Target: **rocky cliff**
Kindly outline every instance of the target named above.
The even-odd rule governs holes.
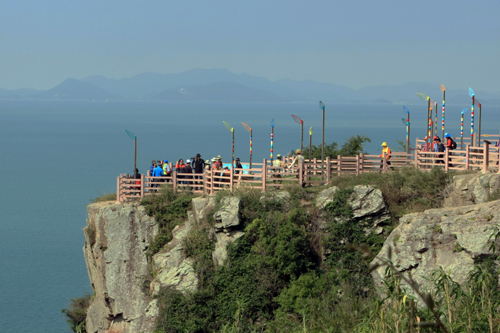
[[[148,263],[145,253],[149,240],[155,236],[158,230],[156,221],[145,214],[144,208],[136,204],[118,204],[111,202],[90,204],[87,209],[88,213],[87,224],[84,230],[85,244],[83,249],[89,277],[95,294],[87,313],[87,332],[114,333],[151,332],[154,327],[155,308],[151,298],[145,293],[143,283],[148,275]]]

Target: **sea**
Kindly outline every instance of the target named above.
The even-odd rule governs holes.
[[[18,100],[0,100],[0,228],[0,333],[29,332],[44,333],[70,332],[61,310],[67,307],[70,299],[92,292],[82,251],[84,243],[83,230],[86,224],[86,207],[92,199],[104,194],[116,192],[116,179],[119,174],[133,172],[134,160],[134,140],[129,137],[125,130],[132,132],[137,138],[137,166],[140,173],[146,173],[152,160],[165,159],[172,161],[189,158],[199,153],[206,160],[221,154],[224,163],[230,161],[232,153],[232,133],[224,125],[223,120],[234,128],[234,154],[246,163],[249,159],[249,145],[250,133],[243,128],[242,121],[253,128],[253,163],[270,157],[271,123],[274,122],[274,154],[285,155],[301,146],[301,125],[293,121],[292,113],[304,121],[304,147],[309,144],[309,128],[313,128],[312,143],[320,146],[322,135],[322,111],[317,103],[235,103],[132,101]],[[367,153],[380,155],[382,142],[386,141],[393,151],[398,149],[398,141],[406,141],[406,115],[402,105],[384,104],[325,104],[325,143],[337,142],[341,146],[351,135],[364,135],[371,139],[364,147]],[[416,136],[424,137],[426,129],[426,104],[406,105],[410,111],[411,143]],[[499,134],[500,123],[498,106],[483,106],[482,133]],[[446,129],[454,136],[460,135],[460,112],[466,105],[451,105],[446,108]],[[466,118],[466,134],[470,136],[470,118]]]

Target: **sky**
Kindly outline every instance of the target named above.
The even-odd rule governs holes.
[[[0,5],[0,88],[12,89],[23,88],[49,89],[68,78],[81,79],[95,74],[111,78],[130,77],[144,72],[175,73],[196,68],[224,68],[236,73],[245,73],[273,80],[285,79],[318,81],[354,88],[383,85],[397,85],[409,82],[425,82],[443,84],[449,89],[472,89],[500,94],[500,0],[422,0],[418,1],[402,0],[298,1],[294,0],[202,1],[54,0],[35,1],[19,0],[1,0]]]

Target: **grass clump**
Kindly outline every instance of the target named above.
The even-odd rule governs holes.
[[[147,254],[150,257],[162,249],[166,244],[172,240],[172,232],[176,225],[183,223],[187,218],[187,212],[191,207],[191,201],[194,196],[185,192],[174,192],[167,188],[162,188],[158,194],[149,196],[140,203],[145,207],[146,212],[149,216],[153,216],[158,223],[159,229],[158,235],[149,243]]]
[[[65,315],[68,324],[70,328],[73,332],[82,333],[86,333],[86,320],[87,310],[90,304],[92,297],[90,294],[87,294],[82,297],[71,299],[67,309],[60,310]]]
[[[116,193],[106,193],[108,194],[101,195],[95,198],[90,200],[91,203],[96,203],[110,201],[115,201],[117,200],[117,196]]]

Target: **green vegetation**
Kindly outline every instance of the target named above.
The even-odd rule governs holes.
[[[96,203],[108,201],[116,201],[117,197],[116,193],[106,193],[108,194],[101,195],[95,198],[90,200],[91,203]]]
[[[71,299],[67,309],[63,309],[62,312],[65,316],[67,318],[67,322],[73,332],[82,333],[87,333],[85,323],[87,310],[90,304],[92,296],[87,294],[82,297]]]
[[[335,158],[339,155],[344,156],[354,156],[358,155],[363,152],[363,147],[365,142],[371,142],[371,139],[365,136],[355,135],[357,136],[352,136],[344,143],[340,149],[338,143],[334,142],[330,144],[325,142],[325,146],[324,151],[325,157]],[[321,145],[312,145],[311,157],[314,158],[321,159],[321,153],[322,149]],[[309,150],[309,146],[304,148],[304,154],[308,159]],[[292,155],[295,155],[295,151],[292,151]]]
[[[183,223],[187,218],[187,212],[191,207],[192,195],[185,192],[175,192],[163,186],[161,190],[158,194],[146,197],[141,203],[145,208],[146,213],[150,216],[154,216],[159,225],[159,233],[150,243],[147,253],[149,257],[161,250],[172,238],[172,232],[175,226]]]
[[[401,168],[384,174],[376,173],[366,173],[359,175],[346,175],[339,177],[332,177],[331,184],[343,188],[351,188],[356,185],[376,185],[382,192],[385,200],[394,219],[398,219],[404,215],[409,213],[420,212],[428,209],[441,207],[444,197],[445,191],[445,187],[452,182],[453,173],[446,173],[440,168],[434,168],[429,172],[409,167],[407,168]]]

